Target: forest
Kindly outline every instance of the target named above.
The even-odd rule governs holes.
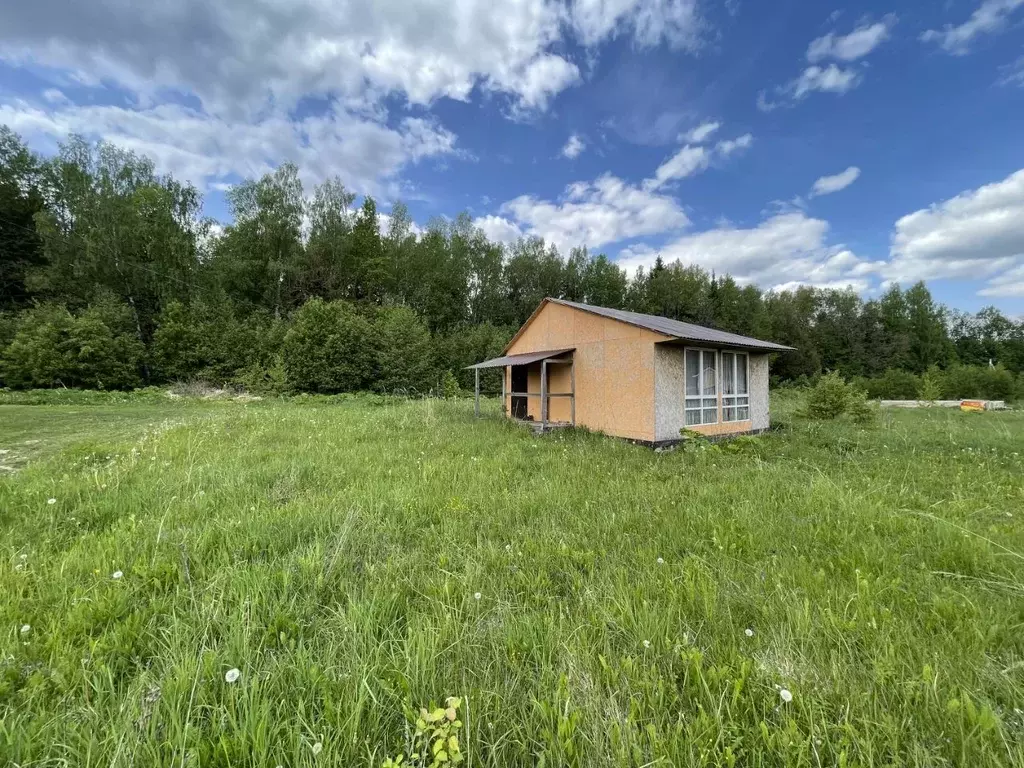
[[[394,393],[455,392],[471,383],[464,366],[496,354],[545,295],[659,315],[788,344],[798,349],[772,361],[774,383],[802,383],[832,369],[859,383],[874,397],[977,396],[1010,399],[1024,395],[1024,323],[989,307],[973,315],[937,304],[923,282],[906,288],[894,285],[868,301],[853,291],[802,287],[789,291],[764,290],[692,265],[661,262],[630,276],[607,256],[576,247],[565,255],[535,236],[507,245],[489,241],[467,213],[417,227],[400,201],[383,216],[370,196],[361,201],[336,178],[305,190],[294,164],[232,186],[226,193],[232,222],[225,226],[204,216],[202,194],[191,184],[158,173],[151,159],[118,147],[70,136],[53,157],[35,154],[17,134],[0,125],[0,387],[122,389],[196,380],[263,393],[376,391]]]

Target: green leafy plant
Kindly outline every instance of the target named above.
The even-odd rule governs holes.
[[[409,754],[400,753],[394,758],[388,758],[382,763],[382,768],[416,767],[421,768],[440,768],[459,765],[465,758],[457,735],[463,725],[458,712],[463,703],[460,697],[449,697],[445,702],[445,706],[432,709],[421,708],[415,720],[415,731],[413,735]]]
[[[921,377],[918,392],[918,396],[920,400],[929,401],[933,401],[941,399],[943,390],[943,384],[942,373],[937,366],[932,365]]]
[[[808,392],[805,405],[805,415],[812,419],[823,420],[835,420],[845,415],[859,424],[868,424],[876,419],[876,409],[868,401],[866,393],[857,387],[848,383],[835,371],[822,376]]]
[[[444,372],[440,386],[440,393],[442,397],[449,399],[458,397],[461,393],[461,389],[458,381],[453,372],[449,369]]]

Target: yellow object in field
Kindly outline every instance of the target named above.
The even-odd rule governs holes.
[[[980,400],[963,400],[960,404],[960,410],[967,412],[981,412],[985,410],[985,402]]]

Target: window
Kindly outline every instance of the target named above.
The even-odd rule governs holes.
[[[746,353],[738,352],[722,352],[721,356],[722,372],[722,389],[723,421],[727,422],[748,420],[750,416],[748,380],[748,357]]]
[[[685,349],[685,377],[686,381],[685,402],[685,422],[687,426],[718,423],[717,376],[717,367],[716,352],[709,350]]]

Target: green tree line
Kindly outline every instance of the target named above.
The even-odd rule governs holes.
[[[854,292],[803,287],[790,291],[767,291],[697,267],[660,261],[631,277],[605,255],[574,247],[566,256],[539,238],[526,237],[508,246],[490,241],[467,214],[432,221],[419,232],[400,201],[382,218],[372,197],[360,201],[335,178],[306,191],[294,165],[286,164],[260,178],[244,181],[227,191],[232,223],[224,227],[202,216],[202,195],[191,185],[157,173],[150,159],[111,145],[71,137],[52,158],[37,155],[12,131],[0,126],[0,384],[11,387],[127,388],[190,379],[274,390],[337,392],[364,389],[417,392],[471,385],[465,366],[496,354],[546,295],[654,314],[789,344],[798,351],[777,356],[772,369],[778,381],[799,381],[832,369],[868,382],[923,381],[926,374],[959,382],[947,372],[969,367],[1003,371],[1015,387],[1024,368],[1024,326],[990,307],[972,315],[938,305],[922,282],[904,290],[894,285],[878,298],[865,301]]]

